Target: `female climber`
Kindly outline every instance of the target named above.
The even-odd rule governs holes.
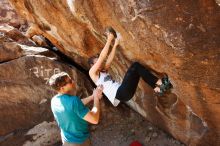
[[[136,90],[140,77],[142,77],[146,83],[150,85],[154,90],[157,93],[161,95],[166,91],[172,88],[172,85],[169,80],[167,75],[164,75],[164,77],[160,79],[154,75],[142,65],[138,62],[134,62],[127,71],[123,79],[122,83],[115,82],[111,77],[108,72],[107,72],[112,62],[115,55],[116,49],[119,43],[120,39],[119,34],[117,37],[117,35],[113,28],[109,27],[106,32],[107,37],[107,41],[99,56],[96,56],[89,58],[88,62],[90,66],[89,75],[90,77],[97,86],[102,84],[104,88],[103,92],[113,105],[116,106],[120,103],[120,101],[126,102],[132,98]],[[114,45],[109,55],[108,54],[109,49],[112,41],[115,37],[115,40]],[[101,65],[105,62],[105,65],[103,66]],[[105,60],[106,58],[107,58],[106,63]]]

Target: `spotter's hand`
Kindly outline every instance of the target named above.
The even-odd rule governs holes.
[[[99,85],[96,89],[93,90],[93,94],[95,100],[97,98],[100,99],[102,98],[103,85]]]

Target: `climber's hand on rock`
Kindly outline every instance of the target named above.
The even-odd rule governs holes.
[[[120,42],[120,41],[121,40],[116,38],[115,41],[114,46],[118,46]]]
[[[107,35],[107,39],[108,41],[112,41],[114,39],[114,35],[110,32],[108,32]]]
[[[115,40],[114,46],[118,46],[121,40],[121,37],[120,33],[117,32],[117,38]]]

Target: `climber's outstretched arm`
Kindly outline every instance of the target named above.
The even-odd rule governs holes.
[[[109,49],[111,44],[111,40],[112,41],[114,37],[112,33],[108,33],[107,40],[107,41],[104,47],[101,52],[97,61],[91,68],[89,71],[89,74],[92,79],[93,79],[94,74],[96,76],[98,73],[100,69],[101,71],[102,64],[107,56],[108,54]]]
[[[110,67],[115,55],[116,49],[120,41],[120,40],[121,39],[117,38],[116,37],[114,45],[109,55],[105,65],[105,70],[108,70],[109,68]]]

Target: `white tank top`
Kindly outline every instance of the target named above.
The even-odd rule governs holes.
[[[115,98],[116,96],[117,91],[119,87],[121,84],[112,80],[111,76],[108,73],[104,72],[100,72],[100,74],[99,78],[95,84],[98,86],[99,85],[103,85],[104,89],[103,88],[103,92],[110,101],[114,106],[117,106],[120,102],[119,100]]]

